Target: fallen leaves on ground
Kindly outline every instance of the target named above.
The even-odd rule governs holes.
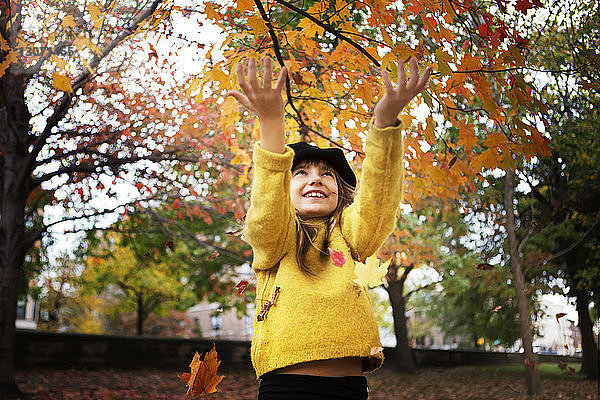
[[[529,397],[525,395],[524,374],[499,372],[484,366],[449,368],[425,368],[415,375],[403,375],[387,367],[366,375],[370,389],[369,400],[503,400],[598,400],[597,382],[585,381],[567,374],[542,378],[543,394]],[[74,370],[31,369],[16,371],[16,377],[19,387],[32,395],[31,400],[70,400],[81,399],[92,400],[121,399],[144,400],[190,400],[177,377],[178,371],[146,369],[136,370]],[[228,377],[220,383],[217,392],[205,397],[212,400],[256,400],[258,384],[253,370],[249,368],[245,370],[226,370],[222,372]]]

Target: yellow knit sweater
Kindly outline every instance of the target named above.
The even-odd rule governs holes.
[[[291,167],[293,159],[293,150],[287,146],[285,153],[279,154],[266,151],[257,143],[254,147],[254,177],[250,209],[247,214],[244,236],[253,249],[254,255],[252,266],[257,278],[257,316],[254,320],[251,357],[257,378],[270,371],[301,362],[344,357],[362,357],[364,373],[380,368],[383,361],[383,353],[370,354],[372,348],[381,346],[378,329],[367,289],[354,287],[354,260],[362,261],[375,253],[395,226],[396,212],[401,196],[403,171],[402,162],[403,153],[401,127],[376,128],[371,121],[365,149],[366,154],[360,181],[360,189],[353,203],[343,211],[340,223],[335,226],[330,238],[330,248],[344,252],[347,262],[341,267],[335,266],[328,256],[322,256],[319,251],[324,239],[324,217],[312,221],[321,225],[314,247],[306,254],[306,262],[317,275],[317,279],[304,276],[296,261],[296,239],[295,210],[290,198]]]

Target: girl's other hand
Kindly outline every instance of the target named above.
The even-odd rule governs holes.
[[[382,76],[384,82],[385,90],[384,96],[380,100],[375,107],[374,113],[375,119],[375,126],[379,128],[396,125],[397,116],[408,103],[426,87],[428,82],[431,71],[429,67],[424,71],[423,75],[419,78],[417,59],[411,56],[410,63],[410,78],[407,83],[403,60],[398,63],[398,88],[393,88],[387,71],[383,69]]]
[[[228,94],[234,97],[239,102],[257,115],[260,123],[261,142],[261,146],[266,150],[277,153],[285,153],[284,106],[282,95],[282,90],[286,80],[287,69],[283,66],[274,87],[272,87],[272,61],[270,57],[263,58],[264,73],[263,86],[259,85],[256,68],[256,62],[254,58],[250,58],[247,64],[248,80],[245,78],[242,64],[237,65],[237,74],[238,82],[242,92],[236,91],[229,91]]]
[[[261,120],[268,119],[283,118],[284,112],[284,106],[282,96],[282,89],[285,83],[286,73],[286,67],[282,68],[276,83],[272,88],[272,61],[270,57],[263,58],[264,75],[262,88],[258,81],[256,66],[256,62],[254,58],[250,58],[247,63],[248,79],[244,76],[244,67],[241,63],[237,65],[237,79],[242,92],[236,91],[229,91],[228,94],[234,97],[240,103],[256,114]]]

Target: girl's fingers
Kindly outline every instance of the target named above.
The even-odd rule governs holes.
[[[418,66],[417,61],[415,57],[411,57],[410,62],[410,78],[407,84],[407,86],[414,87],[416,86],[419,79],[418,72]]]
[[[403,60],[400,60],[398,64],[398,88],[404,88],[406,85],[406,75],[404,65],[405,64]]]
[[[428,67],[423,74],[423,75],[419,80],[417,87],[418,87],[419,91],[423,90],[426,86],[430,77],[431,69],[432,68]]]
[[[255,90],[259,89],[259,87],[256,68],[256,63],[255,58],[251,57],[248,62],[248,77],[249,83],[252,89]]]
[[[286,67],[284,65],[281,70],[274,88],[275,89],[279,91],[282,90],[283,86],[284,85],[286,81],[287,71]]]
[[[227,94],[232,96],[241,104],[247,108],[251,110],[253,109],[249,100],[248,99],[244,94],[237,91],[228,91]]]
[[[236,73],[237,77],[238,83],[240,87],[244,93],[249,93],[250,89],[250,88],[247,81],[246,80],[243,69],[243,65],[241,63],[237,65]]]
[[[389,73],[384,69],[382,72],[382,76],[384,84],[386,91],[390,91],[393,90],[391,82],[389,77]]]
[[[263,87],[266,88],[271,88],[272,80],[272,61],[270,57],[266,56],[263,61],[264,69]]]

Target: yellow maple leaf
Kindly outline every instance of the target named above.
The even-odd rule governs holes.
[[[68,77],[55,72],[52,77],[52,86],[57,90],[65,92],[69,92],[73,93],[73,90],[71,85],[70,80]]]
[[[100,17],[102,13],[102,12],[98,6],[99,5],[97,5],[93,3],[88,3],[87,8],[87,10],[93,22],[97,22]]]
[[[61,24],[64,29],[73,28],[77,25],[76,24],[73,16],[72,15],[68,15],[63,19],[62,24]]]
[[[391,258],[382,264],[375,254],[366,259],[365,264],[358,262],[355,265],[355,274],[357,278],[352,281],[360,286],[377,287],[384,283],[383,278],[387,273]]]
[[[237,0],[236,2],[238,11],[243,12],[247,10],[253,11],[255,4],[253,0]]]
[[[268,32],[268,28],[260,15],[254,15],[250,17],[249,16],[247,23],[247,25],[251,27],[253,31],[255,37],[257,38],[263,34],[265,34]]]

